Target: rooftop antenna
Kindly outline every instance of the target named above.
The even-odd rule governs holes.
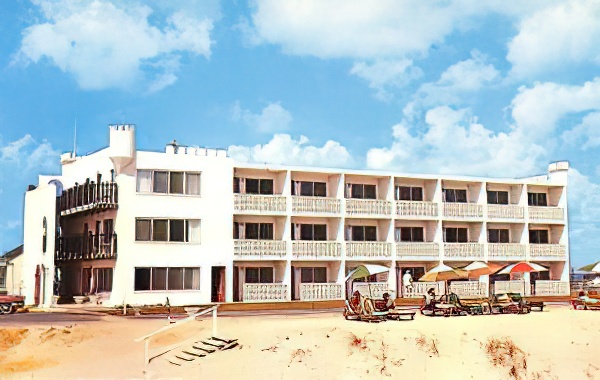
[[[77,157],[76,156],[76,147],[77,129],[77,121],[75,117],[74,134],[74,139],[73,154],[73,158]]]

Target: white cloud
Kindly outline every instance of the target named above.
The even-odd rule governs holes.
[[[540,73],[550,72],[573,64],[586,63],[600,64],[600,46],[597,42],[600,38],[600,3],[593,0],[572,0],[560,2],[556,5],[543,9],[524,19],[520,25],[518,34],[509,42],[507,60],[513,64],[512,73],[518,77],[534,75]]]
[[[584,175],[574,168],[570,168],[568,178],[569,184],[568,193],[569,207],[570,213],[574,222],[583,223],[596,223],[600,227],[598,217],[600,214],[600,183],[595,183],[591,181],[589,177]]]
[[[422,76],[422,70],[416,67],[412,66],[412,61],[407,59],[400,60],[377,60],[371,64],[364,62],[355,62],[349,74],[355,75],[365,80],[369,83],[369,87],[376,91],[375,96],[378,100],[389,101],[393,96],[390,90],[394,88],[401,87],[413,80]]]
[[[182,12],[176,12],[167,17],[162,30],[150,24],[152,10],[146,5],[113,3],[107,0],[96,0],[88,2],[78,2],[67,0],[38,0],[34,2],[42,9],[45,21],[31,26],[24,30],[22,44],[15,61],[38,63],[44,57],[64,72],[72,74],[81,88],[95,90],[114,87],[121,88],[129,88],[150,76],[157,70],[156,62],[167,60],[179,62],[183,53],[209,57],[211,45],[210,34],[213,22],[209,19],[198,20]],[[176,65],[163,66],[157,80],[149,86],[154,91],[174,82]]]
[[[48,170],[57,168],[58,164],[59,152],[53,149],[51,145],[48,141],[44,140],[39,144],[31,135],[27,134],[19,139],[9,143],[4,146],[0,144],[0,169],[4,168],[12,170],[19,168],[27,171],[43,169]]]
[[[263,145],[257,145],[253,147],[239,146],[233,145],[228,148],[228,152],[231,157],[238,161],[280,164],[301,165],[328,167],[343,167],[351,165],[352,159],[350,154],[347,149],[337,142],[329,140],[321,147],[308,145],[309,141],[305,136],[295,139],[287,134],[275,134],[269,142]]]
[[[239,102],[235,102],[232,111],[232,119],[235,121],[243,121],[248,126],[260,132],[267,133],[282,131],[289,129],[291,123],[293,119],[291,113],[288,111],[278,103],[270,103],[262,109],[261,113],[256,114],[246,109],[242,109]]]
[[[580,124],[576,126],[571,130],[563,132],[562,137],[565,142],[574,145],[582,144],[580,146],[582,150],[586,150],[589,148],[594,148],[600,146],[600,112],[594,112],[585,116]]]

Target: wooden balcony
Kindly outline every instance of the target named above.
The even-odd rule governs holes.
[[[265,195],[243,194],[234,194],[234,212],[255,213],[261,214],[264,213],[286,213],[286,197],[279,195]]]
[[[118,207],[118,185],[114,182],[96,182],[87,180],[85,184],[77,184],[73,187],[63,191],[58,201],[59,209],[61,216],[69,215],[75,213],[87,211],[92,212],[96,212],[103,211],[107,209],[113,209]]]
[[[346,199],[345,202],[346,215],[351,216],[375,216],[379,215],[388,216],[392,214],[392,209],[391,202],[384,200],[360,199]]]
[[[444,259],[465,260],[483,260],[484,256],[483,244],[475,243],[444,243]]]
[[[524,207],[515,205],[501,205],[491,204],[487,206],[487,217],[490,219],[524,219]]]
[[[338,300],[343,299],[343,289],[342,284],[332,283],[300,283],[300,301],[311,301],[334,300]]]
[[[437,203],[432,202],[412,201],[396,201],[396,214],[404,218],[430,218],[438,216],[438,207]]]
[[[268,260],[281,259],[286,256],[286,242],[278,240],[259,240],[242,239],[238,240],[234,240],[234,259],[255,260]]]
[[[557,207],[540,207],[536,206],[534,207],[530,206],[528,209],[529,215],[529,220],[545,220],[564,221],[564,209]]]
[[[530,254],[530,260],[555,260],[562,261],[566,259],[566,246],[561,244],[529,244]]]
[[[56,240],[56,244],[55,261],[81,260],[106,259],[112,259],[116,258],[117,250],[117,237],[116,233],[110,234],[95,234],[90,234],[86,236],[82,234],[73,236],[59,237]]]
[[[264,302],[287,301],[287,285],[280,283],[247,283],[243,285],[243,302]]]
[[[346,257],[349,259],[359,260],[366,259],[391,259],[391,244],[386,242],[368,241],[363,241],[359,242],[346,242]]]
[[[443,216],[449,218],[483,218],[483,206],[478,204],[472,203],[456,203],[444,202],[443,205]]]
[[[341,256],[341,243],[334,241],[292,241],[292,255],[294,259],[339,259]]]
[[[341,200],[334,198],[319,197],[299,196],[292,196],[292,212],[306,214],[339,214],[340,210]]]
[[[439,259],[439,244],[430,242],[396,242],[396,255],[398,259],[419,257],[417,258],[421,259]]]
[[[526,256],[526,245],[522,244],[514,243],[489,243],[487,247],[488,247],[488,260],[524,260]]]

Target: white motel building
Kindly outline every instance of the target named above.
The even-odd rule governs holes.
[[[361,264],[379,264],[390,270],[370,279],[374,293],[391,290],[399,297],[420,297],[430,286],[444,294],[446,283],[418,283],[418,277],[441,262],[456,268],[478,261],[501,266],[521,261],[536,262],[549,271],[511,275],[486,275],[472,280],[449,283],[451,290],[464,295],[486,295],[494,291],[515,291],[528,295],[567,295],[570,265],[567,208],[567,162],[551,163],[546,174],[517,179],[471,177],[455,175],[404,174],[395,172],[305,167],[237,162],[227,156],[227,151],[168,144],[164,152],[136,150],[134,125],[111,125],[109,146],[82,157],[69,152],[61,156],[61,175],[40,176],[38,186],[30,186],[25,197],[22,291],[27,303],[48,306],[62,297],[88,296],[107,305],[144,305],[161,304],[184,305],[231,302],[343,300],[350,290],[345,281],[346,273]],[[408,270],[415,281],[411,290],[402,287],[402,276]]]

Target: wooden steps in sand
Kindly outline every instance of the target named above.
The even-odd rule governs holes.
[[[199,340],[181,347],[169,353],[169,356],[165,359],[172,365],[180,366],[194,362],[207,356],[222,351],[229,350],[239,345],[237,339],[226,339],[218,337],[209,337],[211,338]]]

